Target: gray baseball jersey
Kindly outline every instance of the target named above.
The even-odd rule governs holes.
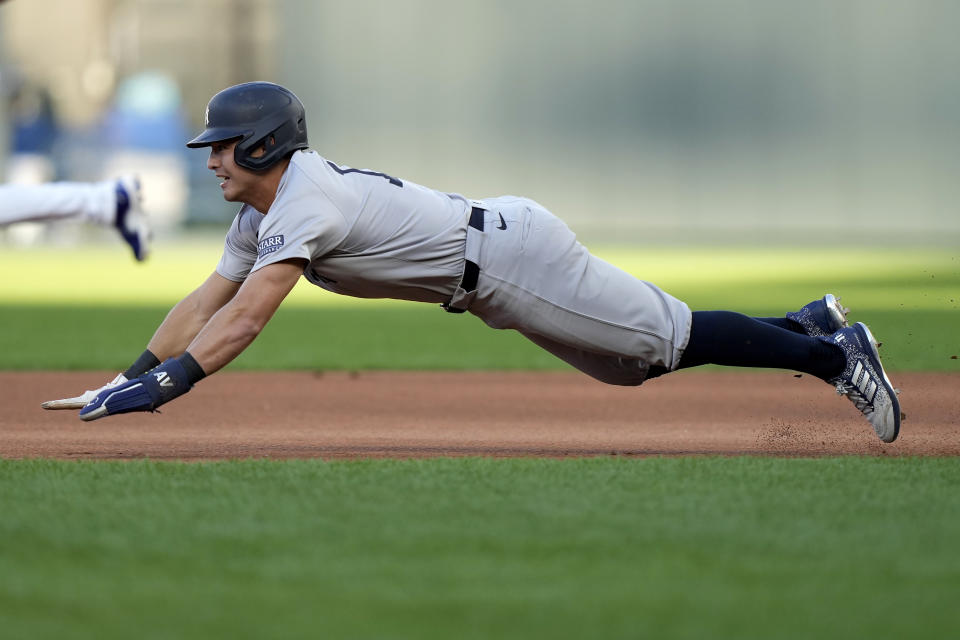
[[[302,258],[309,262],[304,274],[311,283],[336,293],[365,298],[394,298],[430,302],[444,302],[452,295],[462,274],[467,214],[471,207],[469,200],[454,194],[445,194],[382,174],[337,166],[311,150],[295,152],[267,216],[244,204],[226,237],[225,251],[216,271],[230,280],[241,281],[251,272],[283,259]]]
[[[338,166],[313,151],[295,151],[270,210],[264,215],[244,204],[229,230],[217,272],[230,280],[241,281],[259,267],[297,257],[308,261],[303,274],[311,283],[331,291],[357,297],[377,297],[446,303],[472,312],[494,328],[512,328],[587,374],[610,384],[640,385],[651,365],[674,369],[690,335],[691,312],[685,303],[591,255],[562,221],[532,200],[509,196],[473,201],[456,194],[443,193],[381,173]],[[467,259],[480,266],[476,289],[467,292],[460,287]],[[484,209],[483,230],[467,225],[473,206]]]

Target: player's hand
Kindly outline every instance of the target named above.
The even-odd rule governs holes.
[[[175,357],[170,359],[139,377],[110,388],[102,390],[88,403],[81,410],[79,415],[82,420],[89,421],[116,414],[140,411],[153,411],[159,406],[187,392],[192,388],[182,364]]]
[[[82,395],[75,397],[46,401],[41,404],[41,408],[49,410],[74,410],[81,409],[92,400],[101,392],[127,382],[127,378],[121,373],[116,378],[97,389],[85,391]]]

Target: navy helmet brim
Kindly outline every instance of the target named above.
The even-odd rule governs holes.
[[[238,129],[234,127],[213,127],[206,129],[193,139],[186,143],[187,148],[200,148],[212,145],[214,143],[234,139],[243,138],[251,133],[248,129]]]

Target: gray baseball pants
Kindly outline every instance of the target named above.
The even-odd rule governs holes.
[[[476,290],[469,292],[459,289],[450,304],[468,310],[493,328],[517,330],[533,342],[587,374],[603,382],[618,385],[640,385],[653,365],[675,370],[689,337],[692,315],[687,305],[650,283],[637,278],[590,254],[564,222],[531,199],[507,196],[476,201],[485,210],[483,231],[468,226],[465,257],[480,266]]]

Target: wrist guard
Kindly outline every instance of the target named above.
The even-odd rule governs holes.
[[[158,366],[137,378],[112,388],[103,390],[79,412],[80,418],[86,421],[94,420],[105,416],[138,411],[154,411],[158,407],[188,392],[192,387],[182,363],[176,358],[170,358]]]

